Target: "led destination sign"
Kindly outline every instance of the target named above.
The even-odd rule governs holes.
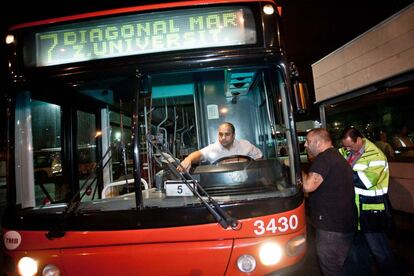
[[[47,29],[47,31],[36,33],[36,66],[47,66],[115,57],[179,50],[201,48],[252,44],[256,43],[256,32],[253,15],[249,9],[240,7],[224,7],[219,8],[203,8],[177,11],[157,12],[102,19],[52,28]]]

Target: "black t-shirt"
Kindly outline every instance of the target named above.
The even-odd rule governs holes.
[[[339,232],[350,232],[355,230],[357,225],[357,209],[356,209],[352,170],[350,166],[335,148],[329,148],[317,156],[314,160],[309,171],[320,174],[323,178],[323,181],[317,189],[309,194],[309,199],[311,218],[312,223],[316,228],[328,231]]]

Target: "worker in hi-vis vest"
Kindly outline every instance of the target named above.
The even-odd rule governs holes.
[[[389,171],[387,159],[383,152],[369,140],[363,137],[361,133],[353,127],[349,127],[344,130],[341,136],[343,148],[340,149],[340,152],[348,162],[353,169],[354,177],[355,200],[358,210],[359,221],[357,234],[351,249],[348,267],[353,271],[365,272],[370,275],[371,268],[369,254],[369,249],[374,256],[379,266],[379,271],[385,275],[398,275],[395,259],[392,251],[389,245],[387,233],[390,227],[391,215],[391,211],[388,199]]]

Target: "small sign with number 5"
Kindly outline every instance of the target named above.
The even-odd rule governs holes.
[[[193,196],[193,193],[184,181],[174,181],[168,180],[164,182],[164,186],[166,191],[166,196]],[[188,181],[188,185],[189,183],[194,189],[194,184],[192,181]]]

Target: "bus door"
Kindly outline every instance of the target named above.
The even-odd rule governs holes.
[[[95,81],[85,82],[76,86],[77,93],[85,98],[84,103],[77,112],[77,144],[78,170],[81,194],[85,194],[85,200],[92,200],[102,198],[104,190],[115,195],[133,191],[132,132],[132,99],[137,87],[138,79],[134,77],[115,77],[101,82]],[[111,186],[110,192],[106,187]]]

